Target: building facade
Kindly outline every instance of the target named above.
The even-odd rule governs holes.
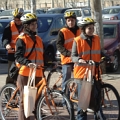
[[[38,9],[40,8],[47,9],[55,7],[76,7],[85,6],[89,6],[90,4],[90,0],[35,0],[36,2],[36,8]],[[20,1],[16,0],[0,0],[0,4],[1,2],[0,7],[2,9],[13,9],[17,7],[21,7],[27,10],[28,8],[29,10],[31,6],[31,2],[30,1],[32,0],[18,0]],[[101,0],[101,4],[102,8],[110,6],[119,5],[120,5],[120,1],[118,0]]]

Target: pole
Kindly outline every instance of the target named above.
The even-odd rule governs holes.
[[[88,0],[88,7],[90,7],[90,0]]]
[[[65,8],[65,0],[63,0],[63,8]]]
[[[51,0],[51,8],[54,8],[54,0]]]
[[[27,0],[24,0],[24,11],[26,9],[25,6],[26,6],[26,2],[25,1]]]
[[[97,34],[100,38],[101,47],[102,51],[104,50],[104,46],[102,45],[104,45],[103,38],[103,26],[102,19],[101,4],[101,0],[90,0],[91,11],[92,17],[96,22],[95,27],[95,34]],[[106,73],[106,69],[105,65],[106,64],[102,65],[102,68],[101,66],[103,73]]]
[[[36,0],[31,0],[31,13],[36,13]]]
[[[101,41],[99,42],[101,42],[101,46],[103,50],[103,29],[102,18],[101,5],[101,0],[90,0],[91,11],[92,17],[96,22],[95,32],[98,36],[99,35]]]

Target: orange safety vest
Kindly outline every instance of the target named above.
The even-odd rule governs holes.
[[[12,36],[10,44],[13,49],[15,49],[16,38],[17,38],[20,33],[19,33],[14,21],[11,21],[10,23],[11,33],[12,31]],[[12,50],[8,50],[8,53],[14,53],[16,51]]]
[[[83,39],[79,36],[78,37],[73,40],[75,40],[78,47],[77,46],[77,50],[79,57],[85,60],[92,60],[96,62],[99,62],[101,57],[101,54],[100,41],[99,37],[96,35],[95,34],[92,40],[92,48],[90,48],[90,47],[87,42],[87,41]],[[75,63],[74,66],[74,78],[82,78],[80,79],[84,78],[84,76],[86,68],[86,64],[82,64],[81,62],[81,64]]]
[[[35,64],[39,65],[43,66],[44,65],[43,56],[43,46],[42,39],[36,35],[36,42],[35,47],[32,52],[28,59],[31,60],[32,63],[37,63]],[[25,52],[24,57],[27,57],[32,48],[34,43],[32,39],[26,34],[22,34],[17,37],[21,39],[24,41],[24,42],[26,46],[26,48]],[[22,65],[22,66],[19,71],[19,74],[25,76],[29,76],[29,74],[30,68],[28,66]],[[37,69],[36,72],[36,77],[42,77],[43,74],[42,69]],[[19,65],[17,64],[17,66],[21,66]]]
[[[60,31],[63,33],[65,41],[64,43],[64,47],[68,50],[71,51],[74,38],[77,36],[79,36],[81,32],[79,28],[77,31],[76,36],[68,29],[66,28],[62,28]],[[72,62],[71,57],[67,57],[61,54],[61,64],[71,63]]]

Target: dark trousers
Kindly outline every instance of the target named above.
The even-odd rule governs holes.
[[[9,75],[9,70],[11,66],[14,61],[8,61],[8,75],[6,79],[6,84],[10,83],[15,84],[15,82],[16,80],[11,79]]]
[[[33,120],[36,118],[33,116],[29,116],[31,117],[26,118],[24,114],[24,110],[23,97],[24,90],[24,86],[27,85],[28,79],[28,77],[20,75],[18,75],[17,82],[18,88],[19,86],[20,94],[20,104],[19,111],[18,120]],[[36,77],[35,82],[36,85],[41,79],[41,77]]]

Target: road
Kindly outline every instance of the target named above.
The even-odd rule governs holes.
[[[103,81],[111,84],[118,90],[118,91],[120,95],[120,69],[115,73],[108,73],[103,75],[102,78],[103,76]],[[7,64],[3,63],[0,63],[0,90],[1,88],[5,83],[5,81],[7,74]],[[88,118],[89,120],[93,120],[93,114],[90,114],[89,112]],[[47,75],[47,72],[46,73]]]

